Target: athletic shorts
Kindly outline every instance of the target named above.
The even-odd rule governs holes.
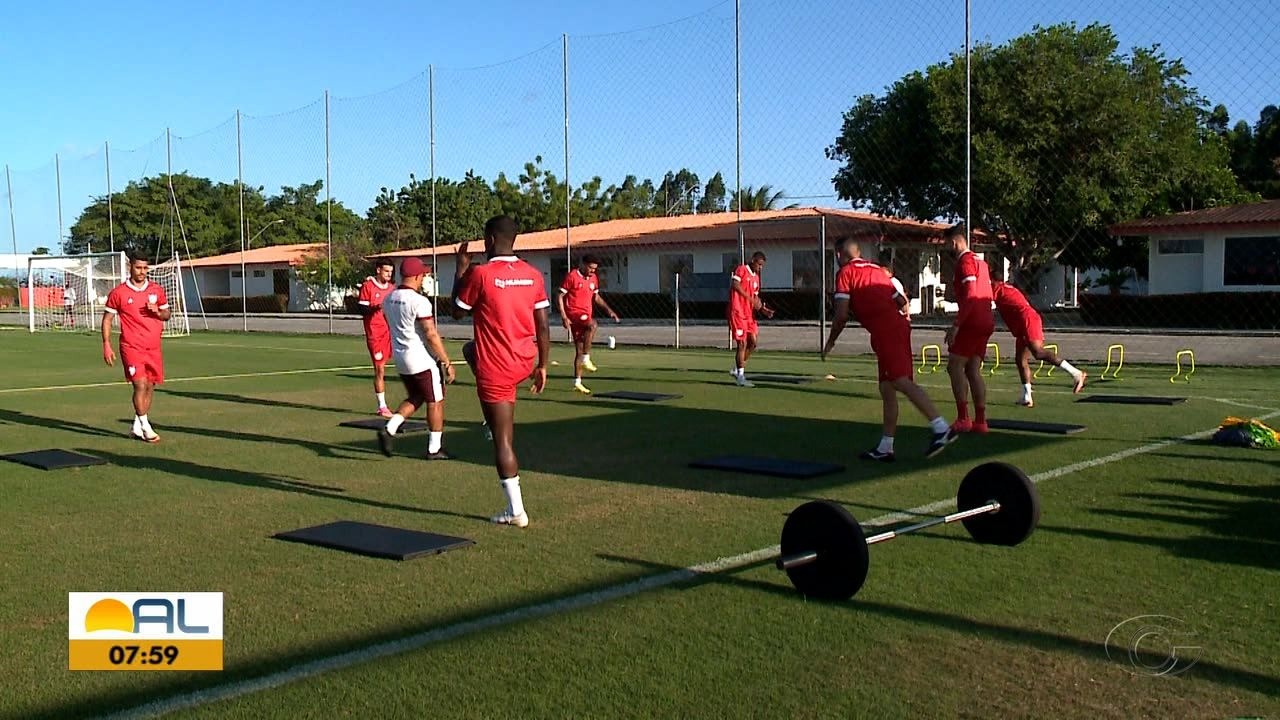
[[[1018,323],[1009,327],[1010,332],[1018,341],[1021,346],[1031,342],[1044,343],[1044,334],[1042,321],[1038,313],[1023,313]]]
[[[950,354],[965,357],[974,357],[985,358],[988,343],[994,331],[994,317],[989,313],[984,313],[977,318],[971,320],[958,328],[951,344],[948,349]]]
[[[734,342],[745,342],[748,336],[756,336],[758,332],[758,324],[754,317],[749,317],[731,316],[729,319],[729,328]]]
[[[482,403],[515,403],[519,386],[527,381],[533,372],[534,364],[531,363],[526,372],[519,377],[504,376],[476,375],[477,396]]]
[[[882,382],[891,382],[901,378],[914,379],[914,357],[911,345],[911,326],[903,318],[902,322],[892,322],[871,332],[871,345],[877,359],[878,380]]]
[[[592,317],[588,315],[577,315],[571,318],[570,328],[574,342],[582,341],[593,328],[594,324]]]
[[[157,349],[149,351],[133,348],[121,347],[119,354],[126,381],[132,382],[143,379],[147,380],[154,384],[163,384],[164,376],[162,353]]]
[[[368,337],[366,339],[366,344],[373,364],[377,367],[384,366],[392,357],[392,345],[390,335]]]
[[[444,386],[440,372],[433,370],[427,370],[413,375],[399,375],[407,393],[407,401],[416,407],[420,407],[426,404],[444,401]]]

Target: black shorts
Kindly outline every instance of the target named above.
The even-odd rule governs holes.
[[[428,370],[412,375],[399,375],[407,392],[407,401],[416,406],[420,406],[430,403],[440,402],[444,400],[444,387],[440,373],[432,370]]]

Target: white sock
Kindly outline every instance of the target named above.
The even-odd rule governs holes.
[[[1023,386],[1024,396],[1023,394],[1024,399],[1029,399],[1032,394],[1032,384],[1026,382]]]
[[[738,378],[744,377],[745,372],[745,368],[741,367],[736,367],[734,373]]]
[[[940,415],[930,420],[930,427],[934,433],[940,433],[947,432],[950,426],[948,424]]]
[[[590,353],[583,355],[583,362],[586,363],[590,363]]]
[[[442,432],[430,431],[429,434],[429,438],[428,453],[435,453],[440,451],[442,446]]]
[[[1074,378],[1079,378],[1081,372],[1067,361],[1066,360],[1062,360],[1060,367]]]
[[[133,422],[133,432],[136,434],[141,433],[142,429],[142,425],[141,416],[135,415],[135,418]]]
[[[379,409],[387,407],[386,402],[385,396],[385,392],[377,392],[376,395],[377,400]]]
[[[138,417],[138,420],[142,429],[145,430],[151,430],[151,425],[150,427],[148,416],[144,414]]]
[[[576,378],[575,376],[575,385],[580,385],[582,384],[582,380],[581,376],[577,376]]]
[[[519,516],[525,512],[522,500],[518,476],[500,481],[501,485],[508,500],[508,510],[514,516]]]
[[[386,426],[386,430],[390,435],[395,435],[399,428],[403,423],[405,419],[401,414],[397,413],[392,415],[392,417],[388,419]]]
[[[883,453],[894,453],[894,437],[886,435],[881,437],[881,439],[877,449],[878,452]]]

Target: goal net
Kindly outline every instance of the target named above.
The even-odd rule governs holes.
[[[128,277],[127,259],[123,252],[86,254],[71,256],[35,256],[29,259],[27,277],[21,300],[27,308],[30,332],[62,331],[69,332],[97,330],[108,294]],[[163,288],[170,305],[171,317],[165,324],[163,337],[189,336],[190,330],[180,259],[176,256],[150,268],[149,280]]]
[[[30,332],[55,331],[75,332],[97,329],[100,315],[108,293],[126,278],[127,268],[124,252],[112,253],[98,253],[69,256],[34,256],[29,259],[25,286],[21,288],[21,302],[27,310]]]

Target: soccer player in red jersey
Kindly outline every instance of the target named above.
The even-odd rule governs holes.
[[[1059,366],[1074,379],[1074,393],[1081,392],[1085,384],[1087,374],[1052,352],[1045,350],[1042,319],[1019,289],[1004,282],[994,282],[993,287],[993,298],[998,312],[1016,341],[1015,360],[1023,387],[1023,393],[1018,404],[1029,408],[1034,406],[1032,395],[1032,375],[1029,361],[1033,358]]]
[[[894,440],[899,414],[897,393],[903,393],[928,421],[933,435],[925,457],[934,457],[956,438],[956,433],[939,413],[927,394],[914,380],[914,355],[911,343],[911,327],[904,310],[909,302],[885,268],[862,258],[860,245],[851,238],[836,240],[835,248],[841,268],[836,278],[834,294],[834,319],[822,354],[823,360],[833,350],[837,339],[852,315],[870,334],[872,348],[877,358],[879,387],[883,405],[883,434],[878,446],[861,454],[861,459],[891,463],[895,458]]]
[[[364,332],[374,371],[373,386],[378,405],[377,414],[388,419],[393,414],[386,404],[385,393],[385,366],[392,355],[392,346],[390,330],[381,306],[385,298],[391,294],[395,288],[392,284],[394,265],[390,260],[382,259],[375,262],[375,274],[364,281],[359,291],[358,308],[363,320]]]
[[[550,342],[548,319],[550,305],[541,273],[515,255],[516,222],[507,215],[494,216],[486,223],[484,233],[487,263],[472,267],[466,241],[458,246],[452,317],[459,319],[471,312],[474,323],[474,340],[463,346],[463,355],[475,375],[477,391],[486,424],[492,433],[495,452],[495,464],[508,504],[504,511],[492,517],[494,523],[526,527],[530,522],[521,497],[518,462],[514,449],[514,412],[517,386],[530,377],[534,380],[532,391],[540,394],[546,385]]]
[[[960,432],[986,433],[988,429],[986,419],[986,388],[981,372],[981,365],[985,358],[987,345],[994,330],[994,316],[991,307],[993,301],[989,268],[970,248],[964,227],[958,224],[949,229],[944,239],[956,257],[953,285],[959,310],[952,326],[947,330],[945,338],[949,352],[948,369],[957,409],[957,418],[953,426]],[[968,410],[968,397],[972,390],[975,417],[970,421]]]
[[[135,412],[131,436],[137,439],[156,444],[160,439],[149,422],[148,415],[152,402],[155,385],[162,384],[164,377],[161,338],[165,322],[169,320],[171,313],[164,288],[148,281],[149,263],[146,257],[129,253],[129,279],[112,290],[107,296],[102,321],[103,358],[108,366],[114,366],[116,357],[111,345],[112,320],[118,316],[120,321],[119,353],[126,379],[133,387],[132,399]]]
[[[597,324],[594,318],[594,306],[599,305],[617,323],[620,318],[598,292],[597,271],[600,262],[596,256],[588,254],[581,259],[580,267],[567,273],[557,298],[558,307],[564,327],[571,332],[575,347],[574,371],[575,375],[574,390],[586,394],[591,392],[582,384],[582,369],[594,372],[598,369],[590,360],[591,347]]]
[[[756,251],[752,256],[749,263],[738,266],[731,275],[730,299],[727,310],[730,333],[736,345],[734,377],[738,386],[753,387],[753,383],[745,378],[745,367],[751,355],[757,347],[758,327],[754,314],[758,310],[767,318],[773,317],[774,311],[764,305],[759,296],[761,285],[761,276],[766,260],[765,253]]]

